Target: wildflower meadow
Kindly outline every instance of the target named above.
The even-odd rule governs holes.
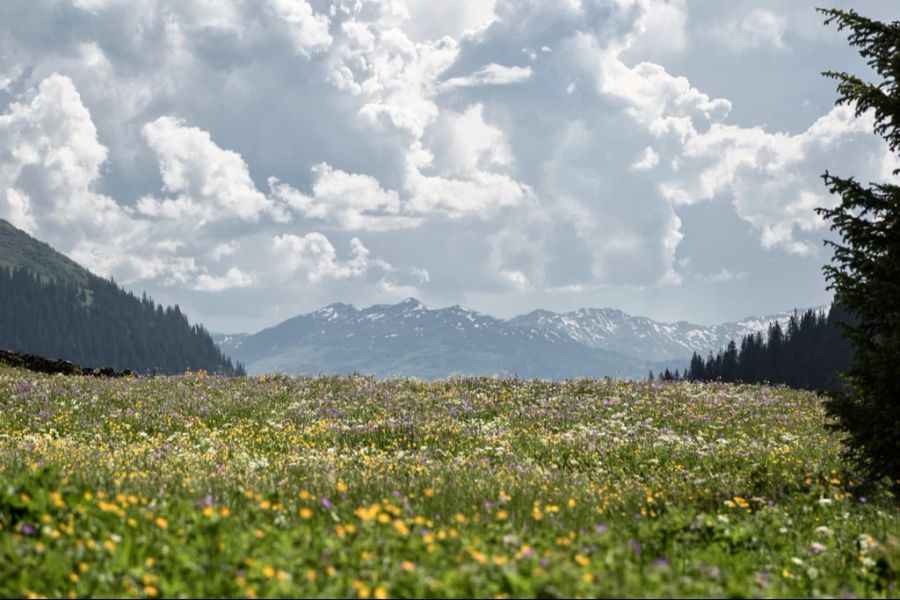
[[[900,508],[886,483],[864,483],[843,465],[841,439],[830,430],[818,396],[779,387],[703,383],[633,383],[605,379],[552,382],[480,378],[429,382],[348,377],[293,378],[280,376],[228,378],[196,373],[173,377],[109,379],[39,375],[0,366],[0,597],[162,596],[485,597],[532,596],[842,596],[897,597],[900,568]]]

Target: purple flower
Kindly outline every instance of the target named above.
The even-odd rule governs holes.
[[[863,504],[867,503],[867,497],[865,496],[860,496],[859,498],[859,502]]]
[[[208,495],[201,499],[199,499],[194,503],[199,507],[203,507],[210,506],[214,503],[212,495]]]
[[[321,499],[321,503],[324,507],[329,509],[333,506],[330,500],[326,497],[322,497]]]
[[[815,554],[819,554],[826,550],[826,546],[818,542],[813,542],[810,546],[810,550]]]
[[[29,524],[26,523],[21,526],[21,532],[25,535],[30,536],[34,534],[36,530],[34,527]]]
[[[595,531],[600,534],[604,533],[609,529],[608,525],[604,523],[600,523],[595,525]]]
[[[642,550],[642,546],[641,546],[640,542],[632,538],[628,542],[629,546],[636,555],[640,555]]]
[[[658,567],[665,568],[669,566],[669,560],[665,557],[660,557],[655,560],[655,563]]]

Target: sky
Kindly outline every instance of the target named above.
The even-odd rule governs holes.
[[[820,179],[825,170],[867,181],[887,181],[899,161],[872,132],[872,115],[855,116],[853,107],[835,106],[835,83],[821,76],[822,70],[844,70],[871,78],[871,73],[848,41],[807,2],[679,0],[6,0],[0,3],[0,215],[98,274],[183,311],[215,332],[251,332],[336,301],[365,306],[416,297],[431,306],[462,305],[505,318],[540,308],[558,311],[607,306],[660,320],[709,324],[828,303],[830,296],[820,268],[831,258],[822,240],[835,237],[813,208],[836,205]],[[894,0],[832,3],[881,20],[896,20],[900,12]]]

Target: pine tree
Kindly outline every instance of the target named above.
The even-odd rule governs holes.
[[[890,184],[863,185],[852,177],[844,178],[827,172],[822,176],[830,192],[840,197],[840,204],[834,208],[821,208],[816,211],[830,221],[832,230],[840,233],[840,241],[825,241],[835,251],[831,263],[823,269],[838,302],[851,314],[854,321],[843,323],[844,332],[854,346],[856,353],[844,385],[831,391],[827,409],[837,421],[837,427],[847,433],[852,456],[871,474],[900,480],[900,400],[897,395],[900,358],[900,187]],[[849,30],[849,41],[881,79],[879,83],[870,83],[848,73],[831,71],[823,74],[837,81],[838,103],[854,106],[857,116],[872,111],[875,123],[874,132],[885,139],[891,152],[900,152],[900,21],[885,23],[866,18],[851,10],[823,9],[826,24],[836,24],[840,31]]]

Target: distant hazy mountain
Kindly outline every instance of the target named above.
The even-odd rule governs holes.
[[[686,323],[666,324],[608,309],[585,309],[564,315],[540,310],[507,321],[457,306],[440,309],[430,309],[412,297],[396,305],[377,305],[361,310],[346,304],[334,304],[254,334],[213,335],[223,352],[244,363],[250,373],[277,372],[299,374],[363,372],[383,376],[445,377],[452,374],[483,374],[506,373],[527,377],[560,378],[592,375],[597,376],[645,377],[649,369],[685,367],[692,353],[714,351],[745,334],[766,328],[769,320],[787,318],[791,313],[714,326],[699,326]]]
[[[161,307],[148,298],[138,298],[109,281],[96,276],[47,245],[0,219],[0,348],[67,360],[90,367],[111,367],[141,372],[177,373],[187,369],[234,373],[235,369],[202,327],[190,324],[177,307]]]
[[[660,323],[647,318],[629,315],[619,310],[607,308],[602,309],[586,308],[563,314],[539,310],[514,318],[509,322],[520,326],[555,331],[589,347],[611,350],[627,355],[652,361],[675,360],[691,356],[695,351],[705,357],[708,352],[715,352],[733,340],[739,343],[741,338],[749,334],[767,330],[768,324],[778,320],[784,327],[793,312],[786,312],[760,317],[750,317],[741,321],[709,326],[697,325],[682,321],[675,323]]]
[[[590,348],[557,331],[525,327],[457,306],[432,310],[411,298],[396,305],[379,305],[361,310],[347,304],[334,304],[309,314],[299,316],[253,335],[213,335],[214,339],[236,359],[245,363],[250,373],[278,372],[300,374],[364,372],[382,376],[411,376],[436,379],[454,374],[485,375],[506,373],[523,377],[564,378],[586,375],[644,376],[650,368],[658,369],[660,365],[600,348]]]

